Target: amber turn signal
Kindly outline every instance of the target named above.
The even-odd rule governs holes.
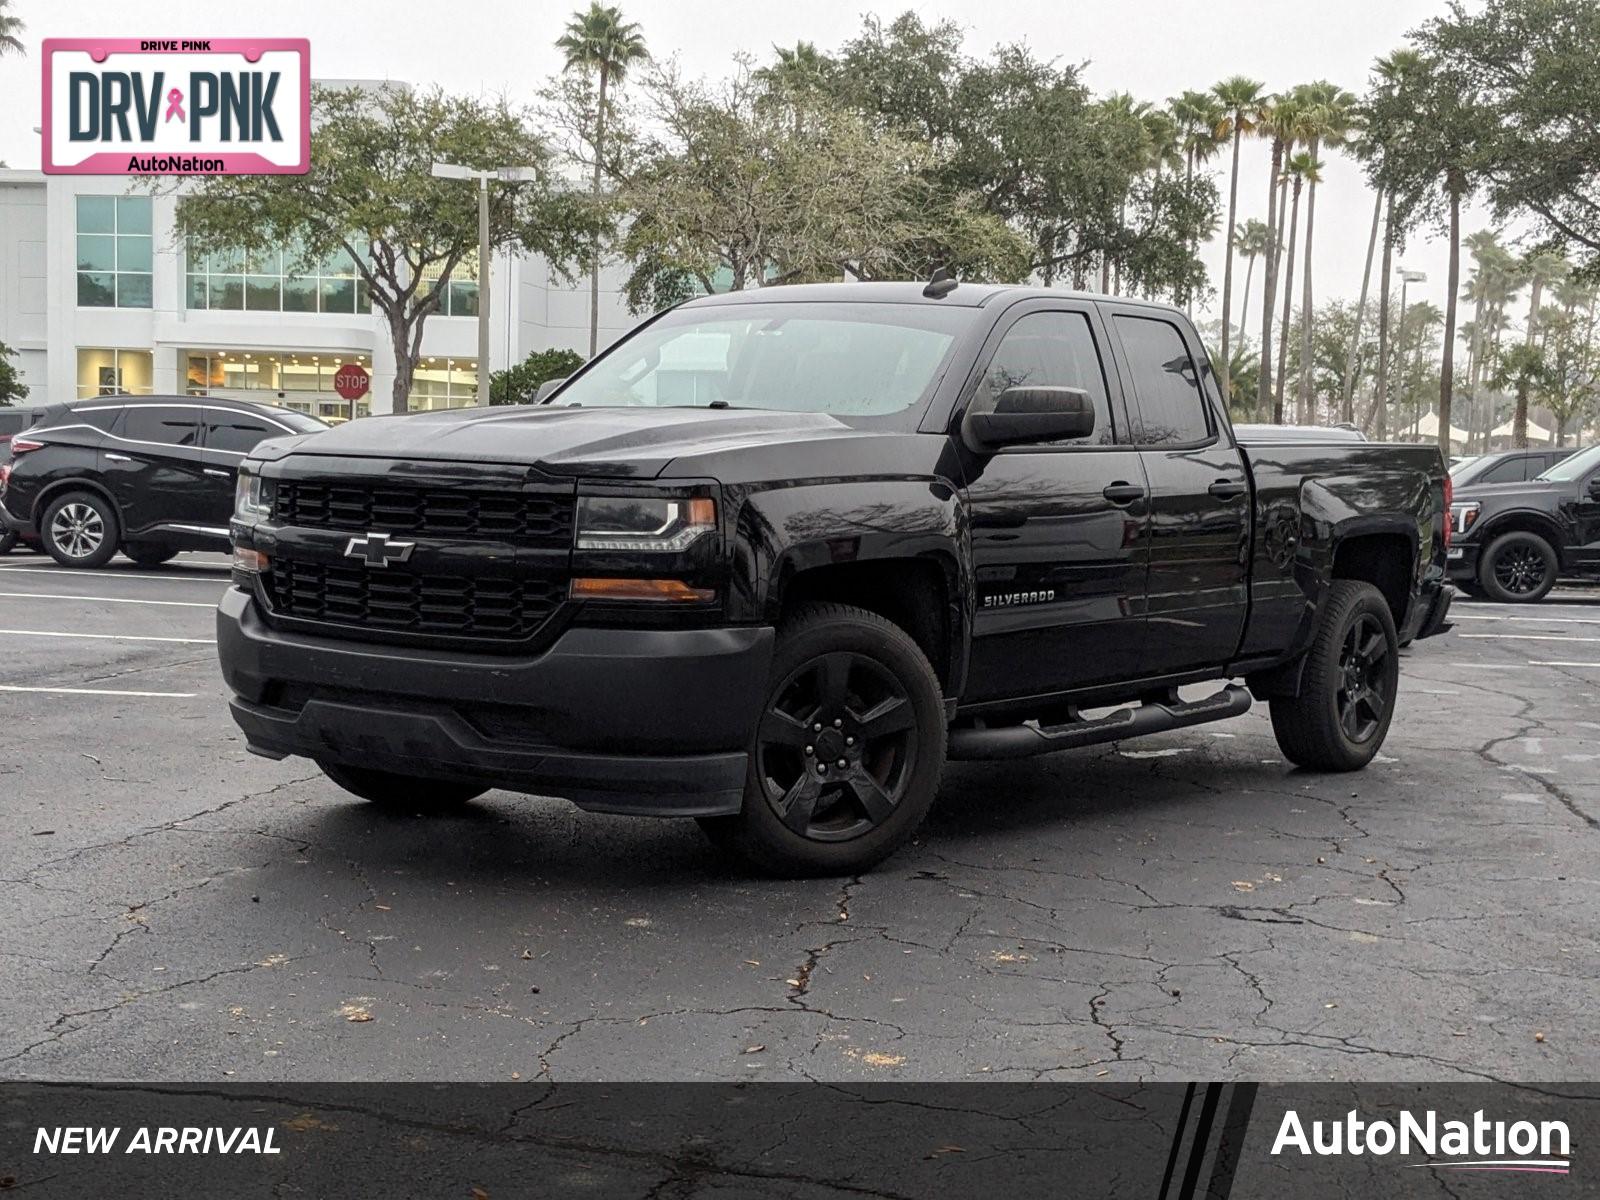
[[[257,573],[267,570],[269,563],[268,556],[256,550],[238,546],[234,546],[232,565],[235,570]]]
[[[578,577],[571,581],[570,594],[573,599],[587,599],[695,603],[713,600],[714,590],[694,587],[680,580]]]

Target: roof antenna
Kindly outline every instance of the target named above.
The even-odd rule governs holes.
[[[922,293],[925,297],[935,299],[942,298],[955,290],[958,285],[954,275],[947,266],[939,266],[933,272]]]

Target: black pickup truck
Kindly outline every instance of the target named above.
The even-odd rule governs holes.
[[[1600,445],[1558,460],[1535,478],[1519,482],[1467,484],[1455,492],[1451,514],[1454,538],[1449,554],[1449,572],[1456,586],[1471,596],[1483,596],[1502,603],[1522,603],[1542,600],[1561,575],[1600,578]]]
[[[1315,770],[1356,770],[1377,753],[1396,708],[1399,641],[1440,631],[1448,609],[1446,473],[1438,450],[1337,440],[1238,444],[1194,328],[1176,310],[1122,299],[941,283],[792,286],[699,299],[656,316],[565,383],[541,405],[378,418],[258,446],[244,464],[234,524],[234,584],[219,606],[219,651],[235,717],[257,753],[308,756],[348,792],[408,812],[460,803],[494,786],[567,797],[594,811],[697,817],[711,838],[777,873],[859,872],[910,837],[933,801],[945,757],[1010,759],[1232,717],[1264,698],[1287,758]]]

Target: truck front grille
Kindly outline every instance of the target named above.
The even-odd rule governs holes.
[[[335,624],[378,634],[411,634],[438,637],[514,640],[527,638],[540,628],[561,601],[564,586],[561,580],[541,578],[462,577],[412,574],[399,570],[338,565],[274,558],[263,580],[273,612],[289,618]]]
[[[291,480],[277,481],[272,511],[274,521],[284,525],[318,529],[347,530],[354,533],[379,532],[472,539],[494,539],[547,548],[565,548],[572,543],[573,500],[570,493],[559,494],[396,487],[349,486]]]

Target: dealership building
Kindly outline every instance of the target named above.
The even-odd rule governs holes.
[[[124,178],[0,169],[0,341],[19,353],[13,361],[30,390],[28,405],[120,392],[136,394],[201,394],[278,403],[328,419],[351,416],[352,404],[334,391],[333,376],[346,364],[361,365],[371,374],[371,392],[356,403],[356,415],[391,411],[395,360],[385,319],[371,305],[351,260],[341,255],[307,268],[292,246],[248,255],[186,246],[175,230],[176,199]],[[588,278],[564,281],[538,256],[502,252],[490,265],[490,370],[500,370],[533,352],[561,347],[588,352],[589,299]],[[457,269],[440,313],[428,317],[410,401],[413,410],[474,404],[479,370],[477,263],[473,259]],[[602,275],[599,340],[604,347],[635,323],[620,294],[620,270]]]

